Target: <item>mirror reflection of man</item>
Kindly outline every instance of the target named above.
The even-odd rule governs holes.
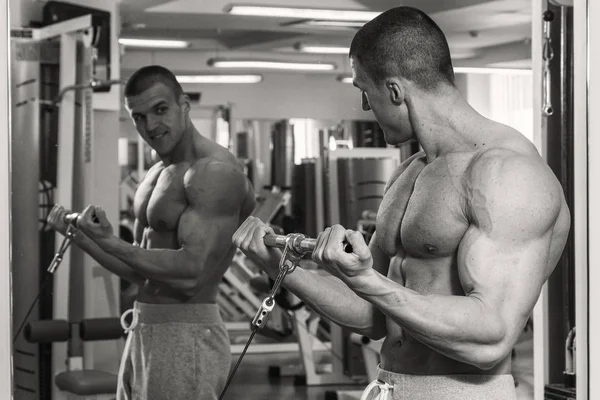
[[[237,159],[226,149],[200,134],[190,119],[190,103],[172,72],[160,66],[149,66],[140,69],[131,76],[125,88],[126,106],[140,135],[156,153],[160,160],[150,168],[137,189],[134,200],[134,243],[130,244],[114,235],[112,227],[101,207],[93,205],[87,207],[77,221],[78,232],[73,242],[91,256],[103,267],[140,287],[132,313],[133,319],[120,366],[117,399],[216,399],[225,384],[231,363],[230,342],[216,302],[219,282],[230,264],[236,249],[231,242],[232,235],[254,208],[255,198],[252,186],[242,171]],[[50,215],[49,222],[57,231],[65,233],[64,217],[70,211],[58,208]]]

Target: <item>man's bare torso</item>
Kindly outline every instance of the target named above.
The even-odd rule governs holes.
[[[135,239],[141,248],[152,249],[177,249],[181,248],[178,238],[178,228],[180,218],[188,206],[184,185],[184,176],[194,162],[210,162],[216,160],[238,165],[236,159],[225,149],[215,144],[211,151],[197,160],[175,163],[165,167],[161,162],[150,169],[136,191],[134,202],[134,210],[136,218]],[[232,245],[229,249],[227,255],[217,261],[207,270],[211,272],[203,277],[203,289],[190,299],[186,300],[187,303],[214,303],[217,295],[219,282],[232,261],[236,248]],[[137,300],[141,302],[167,304],[181,302],[181,296],[166,286],[147,280],[139,292]],[[254,203],[254,193],[251,185],[247,183],[246,199],[239,216],[239,224],[251,213]],[[202,154],[207,149],[199,149],[198,153]],[[205,187],[201,189],[210,191],[210,187]],[[207,227],[198,226],[197,229],[202,229]]]
[[[389,278],[421,294],[465,295],[457,270],[457,252],[462,238],[470,224],[468,213],[468,192],[469,182],[465,179],[474,159],[490,148],[503,148],[533,157],[539,157],[532,145],[522,136],[509,132],[490,146],[470,152],[453,153],[438,157],[428,164],[424,152],[415,155],[401,166],[396,177],[389,182],[387,191],[379,210],[377,220],[377,244],[392,259],[388,274]],[[501,374],[510,372],[510,356],[491,370],[483,371],[471,365],[459,362],[436,352],[413,337],[388,318],[387,323],[387,335],[381,351],[381,362],[384,369],[400,373],[424,375],[459,374]],[[562,251],[562,247],[551,246],[548,264],[549,271],[554,267]],[[568,218],[568,210],[564,204],[561,218]],[[563,230],[565,224],[557,223],[557,228]],[[560,232],[555,236],[559,237],[565,232]]]

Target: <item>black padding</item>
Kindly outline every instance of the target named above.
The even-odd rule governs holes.
[[[77,371],[68,371],[60,373],[56,376],[55,381],[56,386],[62,391],[81,396],[85,396],[105,394],[114,394],[117,390],[117,376],[103,371],[95,370],[79,370]]]
[[[24,330],[24,335],[27,341],[34,343],[43,343],[62,342],[67,341],[70,337],[70,325],[68,321],[64,320],[42,320],[38,321],[34,321],[27,324]]]
[[[94,319],[86,319],[81,321],[79,325],[80,329],[80,336],[83,341],[110,340],[118,339],[124,336],[124,330],[120,322],[119,318],[98,318]]]
[[[271,289],[270,282],[268,276],[263,275],[259,275],[249,279],[249,284],[252,289],[257,292],[264,293],[269,293]]]

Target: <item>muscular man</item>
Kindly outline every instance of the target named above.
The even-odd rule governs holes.
[[[122,400],[140,399],[201,400],[215,400],[225,384],[231,363],[230,342],[216,303],[218,284],[231,262],[236,249],[231,242],[232,235],[254,208],[255,200],[253,189],[235,157],[226,149],[198,133],[189,117],[190,103],[173,74],[161,66],[149,66],[140,69],[131,76],[125,88],[126,106],[140,135],[158,154],[160,161],[149,170],[140,184],[134,198],[135,226],[135,244],[131,245],[113,235],[113,229],[103,210],[96,206],[88,206],[77,220],[78,233],[74,242],[105,268],[121,277],[141,286],[133,312],[133,321],[121,363],[117,399]],[[48,218],[50,222],[59,232],[65,232],[64,216],[68,211],[59,209]]]
[[[377,215],[376,230],[368,247],[360,233],[335,224],[320,234],[312,258],[332,275],[326,278],[298,268],[284,280],[284,286],[325,317],[342,326],[375,339],[384,338],[377,380],[367,387],[363,399],[458,400],[515,400],[515,390],[510,368],[510,354],[529,317],[543,285],[555,267],[565,246],[571,217],[558,181],[530,141],[514,129],[482,117],[467,103],[454,85],[454,74],[446,38],[438,26],[423,12],[405,6],[386,11],[365,25],[355,35],[350,50],[354,84],[361,92],[363,110],[372,110],[385,135],[387,143],[395,145],[416,137],[424,151],[405,160],[389,181]],[[264,246],[262,238],[273,230],[250,216],[234,235],[234,243],[273,278],[281,252]],[[353,255],[343,252],[343,241],[352,243]]]

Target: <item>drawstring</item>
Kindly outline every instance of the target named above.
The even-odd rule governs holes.
[[[139,310],[134,308],[126,311],[121,315],[120,321],[121,325],[125,332],[125,334],[127,334],[137,327],[138,321]],[[133,316],[132,321],[130,325],[128,325],[125,319],[129,314],[133,314]]]
[[[373,400],[389,400],[390,390],[393,390],[393,385],[383,382],[377,379],[371,382],[364,390],[360,400],[367,400],[369,396],[375,387],[379,387],[379,392]]]

